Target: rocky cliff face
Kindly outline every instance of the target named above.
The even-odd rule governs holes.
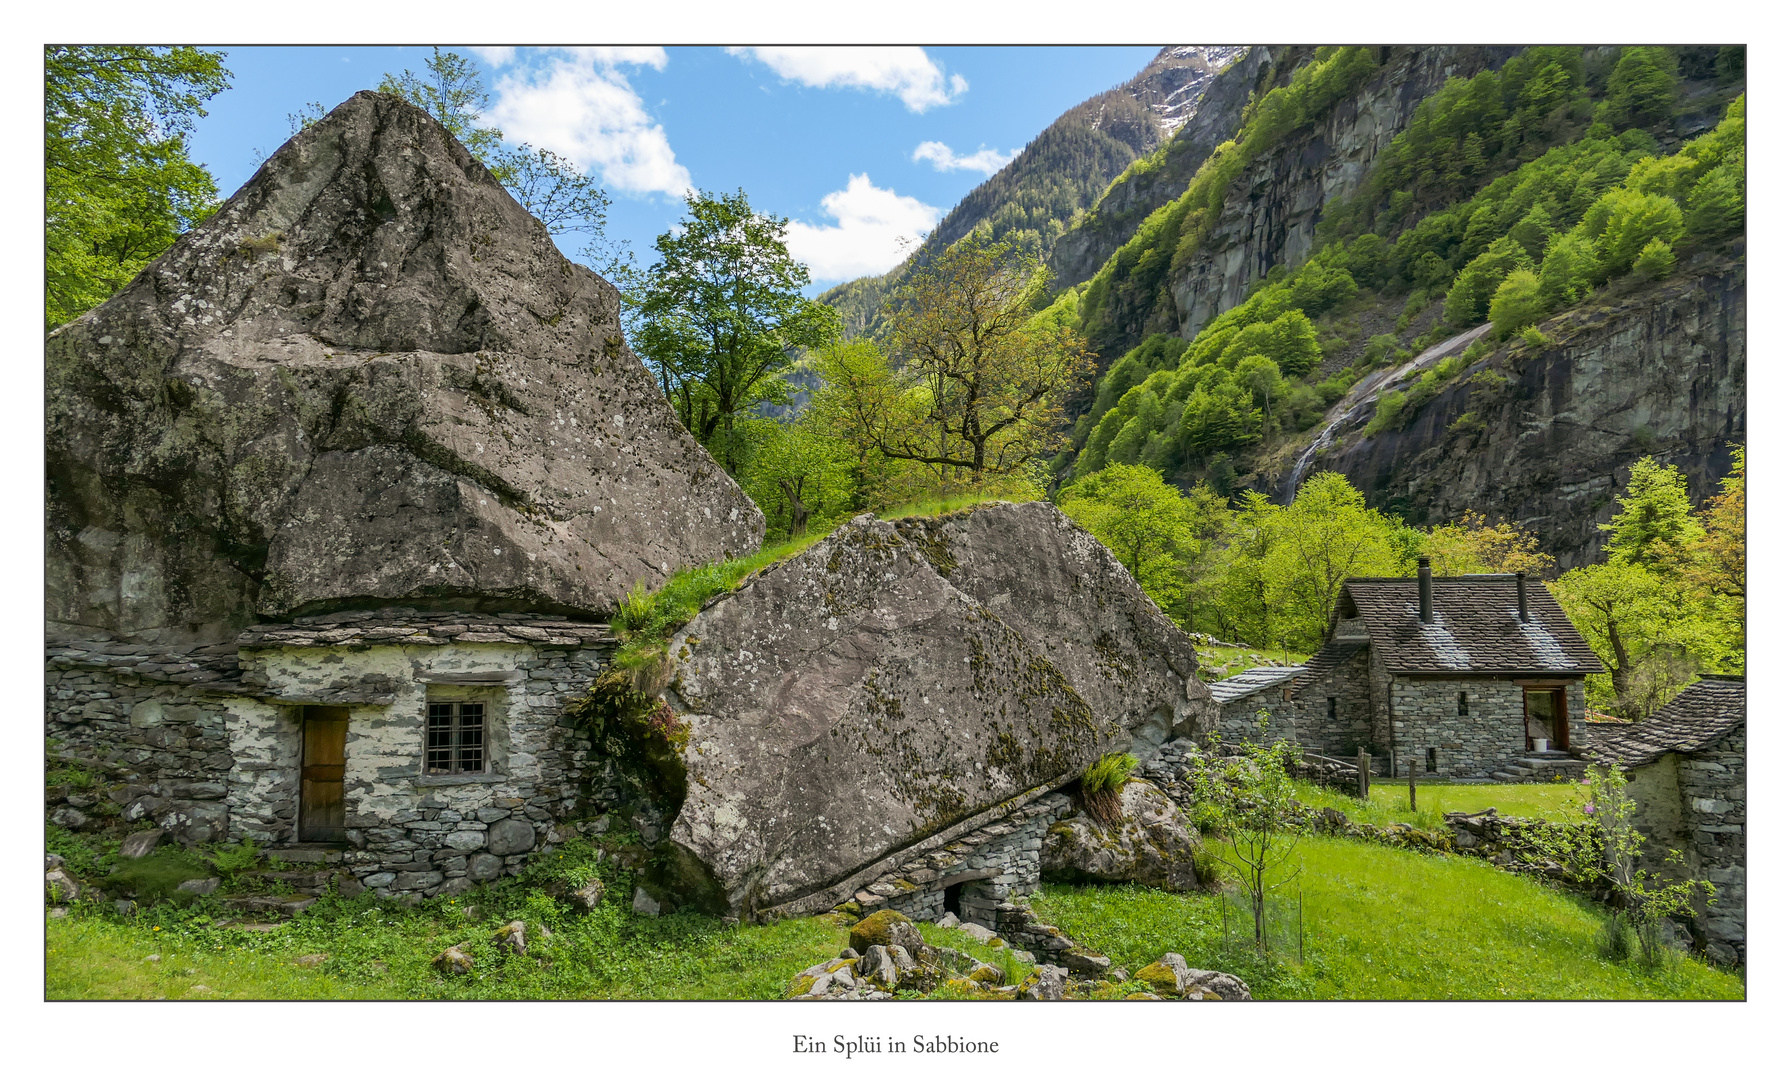
[[[687,792],[669,831],[672,844],[709,879],[699,891],[738,915],[799,899],[903,848],[956,826],[971,827],[1009,801],[1066,783],[1110,749],[1151,749],[1172,736],[1210,729],[1214,711],[1186,636],[1164,617],[1105,548],[1049,505],[989,505],[939,519],[854,520],[802,554],[755,577],[693,620],[668,645],[675,669],[666,699],[688,729],[682,756]]]
[[[683,429],[621,337],[615,289],[559,254],[547,234],[452,136],[425,113],[392,96],[362,92],[283,146],[237,194],[110,301],[52,334],[47,342],[48,620],[53,630],[106,631],[165,637],[219,636],[254,619],[371,602],[600,614],[638,580],[654,586],[674,568],[756,548],[764,528],[760,512]]]
[[[1291,138],[1251,163],[1229,188],[1209,238],[1192,262],[1169,282],[1180,319],[1180,336],[1191,339],[1208,320],[1244,300],[1251,284],[1278,264],[1295,266],[1310,252],[1322,209],[1330,200],[1351,194],[1366,177],[1374,159],[1406,125],[1418,104],[1452,76],[1469,77],[1488,67],[1495,67],[1520,50],[1513,47],[1388,47],[1380,69],[1360,91],[1338,103],[1304,138]]]
[[[1434,524],[1456,518],[1471,508],[1538,533],[1542,549],[1560,557],[1563,569],[1598,561],[1604,537],[1595,526],[1610,519],[1632,464],[1646,453],[1684,469],[1695,503],[1716,494],[1730,466],[1728,446],[1746,441],[1746,264],[1731,261],[1568,313],[1540,327],[1555,342],[1546,348],[1512,347],[1491,354],[1426,405],[1401,431],[1344,439],[1316,467],[1343,471],[1375,503]]]
[[[1049,264],[1057,287],[1077,284],[1091,278],[1151,212],[1180,196],[1196,172],[1218,145],[1237,134],[1244,109],[1264,67],[1270,62],[1271,50],[1257,45],[1208,80],[1183,86],[1177,96],[1191,100],[1188,112],[1162,150],[1165,158],[1159,168],[1133,171],[1114,182],[1087,216],[1057,240],[1050,252]]]

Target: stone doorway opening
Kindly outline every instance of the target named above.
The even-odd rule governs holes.
[[[963,915],[961,903],[963,883],[948,885],[944,890],[943,906],[945,911],[961,919]]]

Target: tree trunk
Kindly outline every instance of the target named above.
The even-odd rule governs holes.
[[[789,481],[780,479],[778,482],[790,507],[790,522],[788,536],[791,540],[806,532],[809,510],[800,498],[800,483],[792,487]]]

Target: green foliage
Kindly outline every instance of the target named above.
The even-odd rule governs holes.
[[[1375,414],[1364,428],[1364,434],[1370,436],[1378,435],[1394,428],[1397,423],[1404,418],[1407,396],[1403,391],[1391,390],[1378,395]]]
[[[1617,498],[1619,509],[1609,522],[1598,525],[1599,530],[1611,534],[1603,547],[1612,558],[1655,570],[1684,563],[1692,546],[1703,538],[1703,529],[1693,516],[1685,477],[1674,465],[1658,463],[1651,457],[1645,457],[1634,463],[1624,493]]]
[[[1676,264],[1676,259],[1670,246],[1657,237],[1650,239],[1637,256],[1632,267],[1634,273],[1639,277],[1646,280],[1657,280],[1665,277],[1672,272]]]
[[[1502,340],[1524,327],[1534,326],[1545,312],[1539,277],[1529,269],[1520,268],[1512,271],[1498,287],[1489,306],[1489,313],[1495,338]]]
[[[1530,268],[1530,262],[1522,247],[1509,238],[1500,238],[1465,266],[1449,290],[1445,303],[1445,316],[1457,327],[1471,326],[1486,319],[1491,301],[1498,287],[1513,270]]]
[[[1086,769],[1081,777],[1080,792],[1083,804],[1094,819],[1108,826],[1118,825],[1122,815],[1120,796],[1129,778],[1139,763],[1137,758],[1128,753],[1117,752],[1107,754]]]
[[[165,901],[182,907],[198,899],[197,894],[178,892],[178,886],[184,881],[209,877],[210,869],[198,854],[176,845],[165,845],[140,858],[117,860],[109,874],[101,878],[101,884],[111,894],[135,899],[142,907]]]
[[[1664,46],[1626,47],[1609,78],[1603,118],[1617,128],[1651,126],[1669,115],[1677,93],[1676,61]]]
[[[825,532],[859,506],[859,488],[853,474],[853,456],[849,445],[805,416],[792,424],[760,419],[743,419],[740,424],[748,450],[741,480],[750,497],[766,512],[768,531],[781,530],[789,540],[813,531]]]
[[[1092,533],[1118,557],[1161,610],[1180,615],[1187,582],[1186,567],[1197,558],[1221,526],[1224,506],[1214,494],[1200,487],[1187,497],[1165,482],[1153,467],[1122,464],[1112,465],[1061,490],[1058,503],[1065,514]]]
[[[809,283],[808,270],[789,255],[784,239],[788,220],[754,212],[743,191],[730,194],[688,193],[684,219],[655,242],[659,257],[638,297],[636,345],[684,424],[737,477],[747,450],[737,430],[737,418],[762,402],[783,400],[789,385],[779,376],[791,366],[793,349],[821,347],[838,336],[838,319],[832,310],[801,295]]]
[[[261,850],[254,840],[245,837],[235,844],[219,846],[213,850],[210,859],[212,865],[227,883],[233,883],[243,875],[254,870],[260,865],[262,858]]]
[[[377,88],[379,92],[397,94],[428,112],[476,157],[489,164],[498,151],[503,138],[503,132],[495,127],[481,126],[481,118],[489,109],[490,97],[477,68],[470,59],[435,45],[421,75],[408,69],[397,75],[386,73]]]
[[[50,46],[45,49],[45,329],[61,326],[106,299],[216,207],[218,191],[211,174],[188,157],[194,119],[206,115],[203,103],[230,85],[222,54],[188,47],[92,46]]]
[[[1265,950],[1268,933],[1268,906],[1273,893],[1293,883],[1302,872],[1297,856],[1302,831],[1299,799],[1287,768],[1302,753],[1298,747],[1282,740],[1270,745],[1244,743],[1240,757],[1218,758],[1217,735],[1212,736],[1212,757],[1195,762],[1186,779],[1194,799],[1204,807],[1221,837],[1215,843],[1202,836],[1200,846],[1224,863],[1232,871],[1249,897],[1255,941],[1259,952]],[[1266,727],[1267,711],[1258,714]]]

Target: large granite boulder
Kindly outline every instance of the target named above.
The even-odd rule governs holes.
[[[743,914],[792,903],[869,869],[925,839],[971,827],[1075,778],[1102,754],[1210,728],[1214,711],[1187,637],[1170,624],[1107,550],[1052,506],[991,504],[940,518],[882,522],[865,514],[798,556],[757,574],[693,620],[670,641],[671,681],[666,698],[682,724],[683,799],[669,831],[681,865],[706,875],[704,904]]]
[[[621,336],[616,289],[560,254],[545,231],[436,120],[392,95],[360,93],[283,145],[229,201],[106,303],[52,333],[47,343],[48,617],[52,630],[103,630],[173,637],[222,635],[255,619],[378,602],[586,614],[605,612],[636,580],[655,586],[674,569],[756,549],[763,516],[683,428]]]

